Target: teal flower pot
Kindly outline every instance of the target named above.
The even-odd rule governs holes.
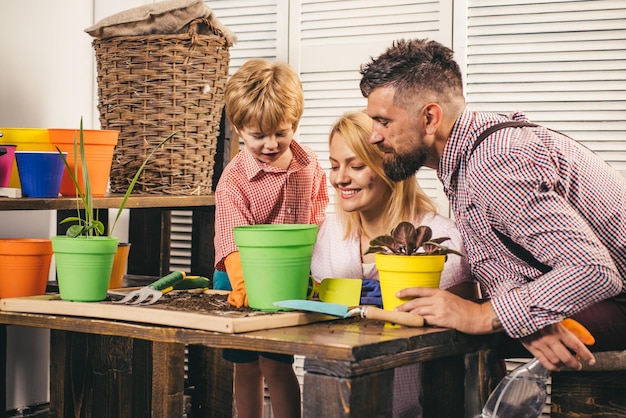
[[[118,238],[101,236],[97,237],[82,237],[70,238],[66,236],[51,237],[53,251],[55,255],[55,260],[60,297],[64,300],[71,301],[92,302],[101,301],[106,298],[114,257],[117,250]]]

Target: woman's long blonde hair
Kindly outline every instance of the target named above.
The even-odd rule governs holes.
[[[329,136],[329,146],[335,134],[342,135],[347,145],[361,161],[375,172],[385,183],[389,189],[390,199],[384,200],[386,207],[384,208],[386,228],[390,231],[392,227],[405,220],[421,219],[425,212],[437,212],[436,205],[421,189],[415,176],[399,182],[392,181],[385,173],[383,167],[383,153],[375,146],[369,143],[369,139],[372,133],[373,120],[365,112],[347,112],[332,125]],[[344,239],[355,235],[360,236],[364,233],[358,212],[346,212],[340,206],[336,204],[336,212],[344,228]]]

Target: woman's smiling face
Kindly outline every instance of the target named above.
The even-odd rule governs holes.
[[[332,137],[330,143],[330,155],[331,169],[329,177],[330,182],[337,192],[338,202],[343,210],[347,212],[361,211],[361,212],[382,210],[385,206],[382,202],[389,196],[389,189],[383,180],[354,153],[349,147],[341,134],[335,133]]]

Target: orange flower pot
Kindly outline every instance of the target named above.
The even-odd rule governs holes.
[[[0,239],[0,298],[20,297],[40,295],[44,295],[49,275],[52,253],[51,239]]]
[[[122,287],[123,281],[124,276],[126,271],[131,244],[129,243],[118,243],[117,250],[114,257],[112,269],[108,289],[117,289]]]
[[[83,129],[87,167],[89,177],[93,196],[103,196],[107,190],[115,146],[118,141],[119,131],[111,130],[89,130]],[[67,152],[67,160],[71,168],[75,173],[74,160],[74,140],[79,141],[80,129],[49,129],[50,142],[64,152]],[[76,196],[76,190],[69,173],[65,170],[62,180],[60,190],[61,195],[66,196]],[[78,155],[76,159],[78,163],[77,180],[81,189],[83,189],[82,172],[80,165],[80,159]]]

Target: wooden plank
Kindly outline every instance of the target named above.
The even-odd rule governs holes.
[[[464,418],[464,379],[460,378],[465,373],[464,359],[462,355],[457,355],[424,362],[422,368],[422,380],[423,394],[422,399],[423,415],[425,418],[432,417]]]
[[[129,229],[129,241],[133,244],[129,256],[127,270],[128,274],[153,276],[157,279],[171,273],[170,266],[171,210],[158,208],[147,208],[130,210]]]
[[[368,417],[391,417],[393,395],[392,391],[393,385],[393,370],[386,370],[381,372],[350,378],[339,377],[334,374],[334,362],[326,362],[325,367],[321,368],[323,362],[319,361],[315,364],[315,372],[309,371],[308,358],[305,359],[304,392],[304,418],[316,418],[320,417],[329,418]],[[319,390],[313,391],[306,388],[316,387]]]
[[[181,416],[184,409],[183,397],[184,393],[184,372],[185,346],[181,344],[152,342],[150,356],[152,360],[151,369],[151,412],[149,415],[144,411],[146,418],[168,418]],[[146,364],[139,359],[136,363]],[[136,410],[132,416],[139,416]],[[138,354],[135,352],[133,358]]]
[[[125,205],[125,209],[142,208],[175,208],[209,206],[213,206],[216,202],[213,194],[201,196],[177,196],[150,194],[132,194]],[[65,209],[69,210],[76,209],[78,204],[82,208],[81,200],[73,197],[41,198],[10,198],[0,197],[0,210],[60,210]],[[119,208],[123,200],[123,194],[112,194],[99,197],[94,197],[94,208]]]
[[[225,333],[239,333],[276,328],[300,325],[316,322],[332,320],[336,318],[325,315],[313,313],[289,312],[245,312],[229,311],[210,313],[198,313],[168,310],[149,305],[141,306],[114,304],[108,301],[98,302],[74,302],[61,300],[58,294],[18,298],[7,298],[0,300],[0,310],[4,311],[49,314],[63,315],[128,321],[220,332]],[[216,293],[225,293],[222,291],[212,291]]]
[[[191,414],[194,418],[219,418],[235,416],[233,400],[233,389],[234,363],[224,360],[219,349],[212,348],[199,345],[188,345],[188,380],[193,389],[192,397]]]
[[[476,352],[470,353],[465,355],[465,367],[464,400],[465,418],[472,418],[480,416],[483,406],[486,402],[490,394],[498,383],[498,363],[502,361],[497,355],[496,351],[492,349],[486,349]]]
[[[6,411],[6,392],[7,386],[6,388],[7,360],[7,326],[3,325],[0,328],[0,394],[0,411]]]
[[[69,352],[71,344],[68,340],[70,333],[63,331],[51,330],[50,355],[50,382],[54,382],[54,388],[50,392],[50,416],[58,418],[73,417],[71,391],[71,382],[67,377],[66,373],[70,368],[70,363],[67,353]],[[81,361],[79,356],[75,361]]]
[[[185,348],[184,344],[170,343],[161,343],[115,336],[106,336],[66,331],[52,330],[51,335],[51,379],[50,406],[51,416],[67,418],[73,418],[78,416],[108,418],[125,417],[166,418],[180,416],[183,407]]]
[[[595,417],[599,418],[610,417],[626,417],[626,381],[625,377],[626,371],[619,371],[561,372],[552,374],[551,397],[551,411],[550,416],[554,418]]]
[[[191,274],[207,277],[212,281],[214,269],[214,263],[215,253],[214,246],[215,224],[215,207],[208,207],[204,208],[198,208],[193,210],[192,227],[191,257]]]

